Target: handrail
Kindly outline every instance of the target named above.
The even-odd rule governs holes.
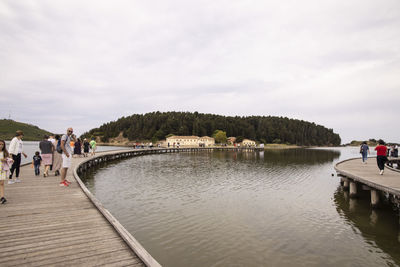
[[[95,160],[102,157],[104,154],[84,160],[73,169],[73,174],[76,180],[83,191],[91,201],[101,213],[109,222],[115,229],[128,245],[145,264],[146,266],[153,267],[162,267],[144,248],[119,222],[102,204],[87,188],[82,181],[79,176],[77,172],[80,166],[87,162]],[[111,153],[107,151],[105,154],[108,155],[116,155],[134,151],[136,150],[120,150],[119,152],[115,152]]]

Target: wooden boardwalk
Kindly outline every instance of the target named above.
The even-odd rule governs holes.
[[[22,182],[4,186],[7,200],[6,205],[0,205],[0,266],[42,266],[46,265],[55,266],[145,266],[143,262],[132,250],[84,193],[77,182],[73,177],[73,169],[86,158],[73,158],[73,167],[69,169],[67,179],[73,182],[69,187],[59,187],[60,178],[51,172],[51,176],[45,178],[41,176],[35,177],[33,169],[29,166],[22,166],[20,177]]]
[[[363,164],[361,158],[357,158],[343,161],[336,164],[335,169],[338,174],[346,177],[375,189],[391,194],[395,196],[400,197],[400,172],[395,171],[390,169],[385,166],[385,170],[383,175],[379,175],[379,170],[376,163],[376,158],[368,158],[367,164]]]

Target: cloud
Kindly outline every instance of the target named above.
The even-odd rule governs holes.
[[[195,2],[181,1],[105,1],[10,1],[0,1],[0,115],[7,118],[9,112],[14,119],[31,123],[57,133],[72,125],[79,134],[122,116],[159,110],[195,111],[228,115],[274,115],[309,120],[333,129],[340,134],[345,142],[361,137],[381,137],[388,140],[400,142],[398,135],[400,125],[390,123],[396,119],[400,80],[400,27],[399,2],[394,0],[385,2],[345,1],[246,1],[204,0]],[[385,125],[391,125],[392,131],[384,130]]]

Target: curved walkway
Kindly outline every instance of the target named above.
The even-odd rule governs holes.
[[[335,169],[338,174],[352,179],[357,182],[364,184],[376,189],[389,193],[398,197],[400,197],[400,172],[395,171],[390,169],[385,166],[385,170],[383,175],[379,175],[379,170],[376,163],[376,158],[372,158],[368,159],[367,164],[363,164],[361,158],[356,158],[343,161],[336,164]]]
[[[73,169],[87,158],[74,158],[67,179],[73,182],[68,188],[58,186],[60,178],[53,175],[46,178],[42,176],[36,177],[30,165],[22,166],[20,177],[23,182],[5,186],[5,190],[7,201],[6,205],[0,205],[0,266],[41,266],[45,265],[60,266],[145,266],[143,262],[132,250],[84,193],[77,182],[73,177]]]

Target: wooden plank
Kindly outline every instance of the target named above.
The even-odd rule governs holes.
[[[122,267],[128,267],[128,266],[132,267],[136,267],[141,266],[140,264],[142,263],[135,261],[131,259],[124,260],[120,260],[114,261],[114,257],[113,259],[112,257],[113,261],[110,261],[104,262],[98,265],[95,265],[101,267],[101,266],[105,266]]]
[[[93,235],[81,236],[72,236],[74,237],[66,236],[62,237],[58,239],[39,242],[29,243],[24,243],[24,244],[11,247],[6,247],[0,251],[0,259],[3,257],[10,257],[16,255],[33,253],[44,250],[50,250],[58,248],[62,244],[63,248],[71,247],[76,245],[83,244],[87,244],[89,243],[88,239],[94,245],[98,243],[102,243],[108,240],[118,239],[118,236],[116,236],[111,232],[103,232],[98,234]]]
[[[18,265],[18,266],[29,263],[30,266],[40,266],[48,264],[54,265],[58,262],[64,262],[70,259],[84,259],[83,261],[87,263],[91,261],[90,256],[108,252],[110,253],[114,253],[117,251],[121,251],[125,259],[130,257],[132,260],[132,255],[125,248],[125,244],[121,242],[121,240],[116,239],[114,240],[109,240],[108,244],[104,243],[98,244],[90,242],[81,244],[77,244],[75,249],[70,249],[67,247],[60,247],[56,249],[36,251],[35,253],[28,253],[25,255],[15,255],[8,263],[11,265]]]
[[[5,191],[8,202],[0,207],[0,259],[0,266],[41,266],[45,265],[58,266],[68,265],[89,266],[111,263],[117,265],[144,266],[142,262],[83,192],[80,185],[75,181],[71,167],[67,178],[74,183],[67,188],[59,186],[60,177],[35,177],[32,169],[28,166],[23,166],[21,170],[21,182],[6,186]],[[73,159],[73,165],[76,166],[85,159]]]
[[[69,229],[62,231],[49,232],[49,231],[44,232],[40,233],[36,233],[33,235],[28,236],[24,235],[14,235],[5,239],[4,238],[0,239],[0,247],[10,246],[14,246],[22,244],[33,243],[39,242],[47,240],[59,239],[67,235],[73,237],[73,236],[90,235],[97,232],[103,231],[110,230],[109,227],[92,227],[88,230],[86,226],[84,229]]]

